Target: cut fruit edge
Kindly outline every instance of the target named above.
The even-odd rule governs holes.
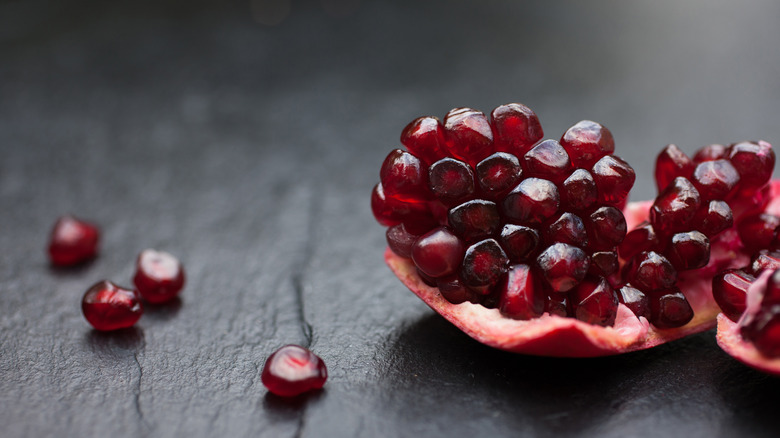
[[[455,305],[447,301],[436,288],[426,285],[419,276],[412,261],[398,256],[387,247],[385,253],[385,261],[397,277],[414,293],[435,311],[472,338],[486,345],[499,349],[524,354],[554,357],[595,357],[612,355],[646,349],[714,328],[723,317],[717,318],[720,310],[712,298],[711,280],[716,273],[725,269],[742,267],[748,264],[750,257],[740,250],[742,245],[726,244],[714,245],[709,264],[704,268],[680,273],[678,284],[694,311],[694,318],[682,327],[662,330],[654,327],[643,317],[637,317],[624,304],[619,304],[614,326],[608,327],[593,325],[568,317],[562,317],[545,313],[541,317],[529,320],[515,320],[501,315],[498,309],[489,309],[481,305],[468,302]],[[628,229],[632,229],[647,218],[652,201],[642,201],[629,203],[624,211]],[[780,181],[771,181],[771,201],[765,211],[780,216]],[[733,233],[737,233],[733,228],[723,233]],[[714,241],[725,240],[719,236]]]

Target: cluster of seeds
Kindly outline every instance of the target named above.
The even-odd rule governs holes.
[[[421,117],[411,122],[403,131],[400,140],[407,150],[395,149],[387,156],[380,170],[380,183],[373,188],[371,203],[374,216],[380,224],[389,227],[386,234],[389,247],[398,256],[412,259],[422,280],[439,289],[444,298],[456,304],[467,301],[498,309],[506,317],[529,320],[546,312],[601,325],[614,324],[620,295],[607,278],[619,273],[617,250],[627,231],[622,209],[636,177],[631,166],[614,154],[614,140],[609,130],[593,121],[582,121],[569,128],[559,140],[542,140],[543,130],[535,113],[525,105],[513,103],[496,107],[489,118],[481,112],[467,108],[451,109],[442,122],[435,117]]]

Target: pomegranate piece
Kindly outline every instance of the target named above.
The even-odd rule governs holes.
[[[501,245],[504,249],[510,261],[515,263],[527,260],[535,255],[540,243],[540,238],[539,234],[535,229],[520,225],[506,224],[502,230],[499,239]]]
[[[733,321],[737,321],[745,310],[746,306],[746,294],[749,287],[755,280],[754,276],[742,270],[734,269],[728,269],[715,275],[712,280],[712,294],[714,299],[724,314]]]
[[[629,260],[639,253],[645,251],[655,251],[662,252],[664,248],[662,246],[660,240],[656,234],[652,225],[648,222],[644,221],[628,232],[618,248],[618,252],[623,259]]]
[[[762,213],[746,217],[737,224],[737,229],[740,239],[747,250],[752,253],[769,247],[777,236],[777,229],[780,225],[780,218],[771,214],[766,213]]]
[[[284,397],[291,397],[322,388],[328,377],[327,369],[322,359],[304,347],[293,345],[286,345],[270,355],[266,361],[261,374],[261,380],[264,386],[273,394]]]
[[[132,327],[142,315],[143,311],[139,293],[134,290],[122,288],[109,281],[100,281],[88,289],[82,299],[82,311],[87,321],[96,329],[100,331],[110,331]]]
[[[536,145],[523,156],[523,168],[529,176],[533,176],[552,181],[556,183],[561,183],[568,177],[571,172],[571,163],[568,155],[565,149],[556,140],[544,140]]]
[[[755,277],[760,275],[763,271],[768,270],[774,271],[780,268],[780,251],[763,249],[752,256],[750,265],[746,270],[746,272]]]
[[[698,164],[694,170],[691,181],[697,189],[703,201],[722,199],[726,198],[736,186],[740,180],[740,176],[734,167],[728,160],[722,159],[718,160],[708,161]]]
[[[141,252],[137,259],[134,283],[141,296],[150,303],[163,303],[171,300],[180,294],[185,282],[185,271],[177,258],[167,252],[148,249]]]
[[[372,191],[371,200],[371,206],[374,216],[378,223],[384,226],[392,226],[402,222],[415,223],[420,223],[428,221],[435,222],[426,204],[424,203],[410,203],[391,198],[385,197],[383,186],[379,182]]]
[[[676,178],[681,177],[690,178],[694,170],[695,164],[691,159],[674,144],[669,144],[661,151],[657,157],[655,167],[655,179],[659,194]]]
[[[476,176],[481,193],[488,199],[492,200],[496,200],[502,197],[519,183],[522,178],[522,169],[519,160],[513,155],[502,152],[498,152],[486,158],[478,163],[476,167]]]
[[[618,291],[618,296],[619,302],[625,305],[638,317],[644,317],[649,320],[651,319],[651,312],[648,297],[641,291],[633,287],[629,284],[622,286]]]
[[[619,267],[619,261],[617,253],[614,251],[599,251],[591,254],[591,263],[589,272],[594,275],[607,277],[618,271]]]
[[[588,245],[588,236],[586,230],[585,225],[580,217],[572,213],[566,212],[552,218],[544,227],[543,241],[548,245],[558,242],[566,243],[583,248]]]
[[[710,241],[704,234],[698,231],[689,231],[691,232],[678,233],[673,236],[670,244],[664,254],[677,271],[696,269],[706,266],[710,258]]]
[[[450,111],[445,117],[444,121],[446,144],[449,153],[456,158],[464,161],[473,166],[494,152],[492,129],[484,113],[470,108],[457,108]]]
[[[429,165],[447,156],[446,148],[444,127],[437,117],[426,116],[417,118],[408,124],[402,132],[400,140],[410,153],[418,157],[425,163]]]
[[[694,217],[693,224],[694,228],[710,238],[714,237],[723,231],[732,227],[734,222],[732,211],[727,202],[720,200],[713,200],[700,208]]]
[[[500,293],[499,310],[502,315],[515,319],[525,320],[541,316],[545,309],[545,297],[543,293],[539,274],[528,265],[524,264],[519,264],[511,267],[501,284],[499,288]]]
[[[656,198],[650,210],[650,221],[653,226],[654,230],[663,234],[671,234],[675,232],[686,231],[690,228],[692,222],[697,211],[701,205],[701,199],[697,190],[689,180],[683,177],[676,177]]]
[[[439,290],[442,296],[448,301],[453,304],[459,304],[464,302],[479,303],[481,295],[469,289],[462,283],[457,275],[451,275],[437,280],[435,285]]]
[[[603,206],[593,211],[586,217],[585,221],[590,249],[597,250],[609,250],[620,244],[626,236],[627,226],[625,219],[622,212],[614,207],[610,206]]]
[[[432,230],[418,239],[412,247],[412,258],[418,269],[430,277],[435,278],[443,277],[455,273],[459,267],[465,252],[464,244],[456,235],[446,228],[441,227]]]
[[[580,248],[564,243],[556,243],[546,248],[537,258],[537,264],[541,271],[547,283],[554,292],[566,292],[572,289],[584,279],[589,269],[590,259],[588,255]]]
[[[627,276],[627,280],[636,287],[646,292],[672,288],[676,282],[677,278],[677,273],[672,264],[663,256],[653,251],[646,251],[638,254],[632,259]]]
[[[742,142],[730,146],[728,159],[736,169],[740,176],[740,186],[743,188],[749,188],[756,189],[762,187],[770,180],[775,164],[775,155],[770,144],[764,141],[756,142]]]
[[[598,198],[598,189],[592,175],[586,169],[577,169],[565,180],[561,186],[560,195],[562,204],[568,208],[576,211],[588,209],[594,205]]]
[[[501,224],[498,210],[494,202],[482,200],[473,200],[462,204],[450,210],[448,218],[449,224],[453,231],[465,241],[468,243],[490,237],[498,233]]]
[[[581,168],[589,168],[595,164],[598,160],[605,156],[613,153],[615,148],[613,136],[609,130],[600,124],[589,120],[582,120],[567,130],[560,139],[560,143],[567,152],[574,167]]]
[[[613,326],[617,315],[618,299],[614,291],[607,281],[602,277],[586,279],[576,286],[569,294],[572,299],[575,317],[579,320],[592,324],[604,326]]]
[[[651,313],[650,321],[657,329],[665,329],[681,327],[689,322],[693,319],[694,313],[689,303],[678,287],[672,287],[667,289],[651,292],[649,298]]]
[[[622,206],[626,200],[635,180],[635,173],[632,167],[627,163],[618,157],[613,155],[607,155],[596,162],[591,170],[591,172],[599,192],[599,201],[603,203],[615,206]]]
[[[411,254],[413,243],[421,236],[408,232],[403,224],[398,224],[388,228],[386,232],[386,239],[391,250],[398,255],[405,258],[411,258]]]
[[[504,251],[495,239],[486,239],[470,246],[466,251],[462,264],[460,274],[463,284],[475,291],[484,295],[489,293],[491,288],[497,283],[508,268],[509,261]]]
[[[466,163],[450,158],[445,158],[434,163],[429,170],[429,179],[430,189],[433,194],[446,205],[454,205],[467,199],[475,192],[475,182],[473,173],[471,169]]]
[[[521,157],[538,141],[543,137],[542,127],[536,114],[527,106],[517,103],[510,103],[495,108],[491,114],[491,123],[494,135],[495,151],[506,152]]]
[[[508,221],[524,224],[540,224],[551,217],[557,212],[560,202],[559,193],[555,184],[547,180],[536,178],[527,178],[515,187],[504,199],[501,205],[503,214]]]
[[[395,149],[389,153],[382,165],[380,172],[380,178],[384,191],[385,196],[407,202],[422,202],[428,199],[428,169],[420,159],[413,155],[400,149]]]
[[[721,144],[710,144],[698,150],[693,157],[693,161],[697,163],[722,159],[727,158],[728,152],[728,148]]]
[[[48,252],[51,263],[56,266],[71,266],[79,264],[94,258],[98,253],[99,230],[96,226],[90,223],[76,218],[72,216],[66,215],[57,219],[51,232],[48,248]]]

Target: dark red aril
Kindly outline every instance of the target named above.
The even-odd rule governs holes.
[[[415,203],[405,202],[392,198],[386,198],[383,187],[380,183],[373,187],[371,198],[371,206],[374,216],[378,223],[384,226],[392,226],[404,222],[430,222],[434,221],[426,203]]]
[[[491,288],[500,280],[502,275],[507,271],[509,261],[504,251],[495,239],[486,239],[470,246],[466,251],[462,264],[460,274],[461,279],[464,285],[477,292],[483,294],[489,293]]]
[[[527,175],[552,181],[556,183],[561,183],[571,174],[571,163],[568,154],[558,141],[549,139],[541,142],[536,145],[524,155],[522,166]]]
[[[499,310],[502,315],[515,319],[520,319],[525,320],[541,316],[545,309],[545,295],[544,295],[539,274],[530,266],[525,264],[520,264],[511,267],[498,289],[500,293]]]
[[[737,229],[740,239],[748,252],[752,253],[770,247],[777,234],[777,229],[780,225],[780,218],[771,214],[765,213],[752,215],[741,220],[737,225]]]
[[[570,212],[565,212],[555,216],[542,226],[543,231],[543,242],[548,245],[558,242],[566,243],[583,248],[588,245],[588,236],[585,225],[580,217]]]
[[[598,199],[598,189],[592,175],[586,169],[577,169],[562,183],[560,191],[561,203],[565,208],[573,210],[584,210],[593,206]]]
[[[673,235],[671,241],[664,254],[677,271],[696,269],[706,266],[708,264],[710,256],[710,241],[704,234],[698,231],[689,231]]]
[[[739,174],[729,161],[724,159],[703,162],[697,165],[693,173],[691,181],[697,189],[703,201],[722,199],[726,198],[736,186],[740,180]]]
[[[695,215],[701,205],[701,197],[694,185],[687,179],[683,177],[676,177],[656,198],[650,210],[650,221],[655,231],[665,234],[689,230]]]
[[[728,269],[717,274],[713,277],[712,284],[712,294],[714,299],[724,314],[733,321],[737,321],[745,310],[746,306],[746,296],[747,290],[751,284],[755,281],[755,277],[751,275],[743,270],[733,269]]]
[[[72,216],[67,215],[59,218],[55,223],[51,232],[48,248],[48,252],[51,263],[56,266],[71,266],[79,264],[94,258],[98,253],[99,230],[96,226],[90,223],[76,218]]]
[[[762,299],[762,307],[780,305],[780,270],[775,270],[768,280],[767,287],[764,291]]]
[[[517,103],[511,103],[496,107],[491,114],[491,123],[494,135],[495,151],[506,152],[521,157],[538,141],[543,137],[542,127],[536,114],[527,106]]]
[[[380,181],[383,187],[385,196],[391,198],[407,202],[423,202],[429,198],[428,185],[428,171],[427,167],[420,159],[406,151],[399,149],[395,149],[389,153],[382,165],[380,172]]]
[[[653,251],[646,251],[638,254],[633,258],[628,266],[628,274],[626,278],[631,284],[645,292],[667,289],[673,287],[677,279],[677,272],[669,261],[662,255]]]
[[[614,291],[607,281],[602,277],[595,278],[587,278],[576,286],[569,294],[574,310],[574,314],[577,319],[592,324],[606,326],[613,326],[617,315],[618,299]]]
[[[614,251],[598,251],[591,254],[590,274],[607,277],[618,271],[619,267],[619,261],[617,253]]]
[[[775,305],[768,308],[761,308],[756,315],[751,318],[749,325],[741,327],[741,333],[744,338],[749,340],[761,354],[767,357],[774,358],[780,356],[780,306]]]
[[[503,227],[499,239],[499,241],[511,262],[518,262],[525,261],[535,256],[540,243],[540,238],[539,234],[535,229],[520,225],[508,224]]]
[[[537,258],[537,263],[547,283],[554,292],[566,292],[572,289],[584,279],[589,269],[590,259],[588,255],[580,248],[564,243],[556,243],[546,248]]]
[[[650,321],[656,328],[663,329],[674,328],[683,326],[693,319],[694,313],[689,303],[678,287],[672,287],[667,289],[651,292],[648,298],[650,303],[651,313]]]
[[[693,158],[693,162],[699,163],[707,161],[710,161],[727,158],[728,154],[728,148],[721,144],[711,144],[698,149]]]
[[[591,170],[591,172],[599,192],[599,200],[603,203],[616,206],[620,208],[624,205],[627,199],[629,192],[633,186],[636,177],[633,168],[623,160],[616,156],[612,155],[607,155],[596,162]]]
[[[425,284],[431,287],[437,287],[438,280],[437,279],[426,274],[418,268],[416,268],[417,275],[418,275]]]
[[[284,397],[291,397],[322,388],[328,377],[327,369],[322,359],[304,347],[293,345],[286,345],[269,356],[264,365],[261,376],[261,380],[264,386],[273,394]]]
[[[677,177],[681,177],[690,178],[694,170],[695,166],[694,162],[674,144],[669,144],[661,151],[657,157],[655,167],[655,179],[657,188],[659,193],[663,192],[670,183]]]
[[[629,260],[639,253],[645,251],[663,251],[661,242],[653,227],[649,222],[646,221],[641,223],[632,230],[628,232],[618,248],[618,252],[623,259]]]
[[[464,203],[450,210],[448,218],[449,225],[455,233],[468,243],[496,235],[501,227],[501,220],[496,204],[490,201],[482,200],[473,200]]]
[[[768,270],[774,271],[780,268],[780,251],[764,249],[759,251],[752,256],[750,265],[746,270],[746,272],[756,277],[760,275],[763,271]]]
[[[767,183],[771,177],[775,163],[775,156],[770,143],[763,141],[756,142],[742,142],[730,146],[728,159],[736,169],[740,176],[740,187],[744,189],[747,188],[757,188],[761,187]]]
[[[436,281],[436,286],[439,290],[442,296],[448,301],[453,304],[459,304],[467,301],[476,304],[480,302],[481,296],[475,292],[467,288],[461,281],[458,275],[451,275],[446,277],[441,278]]]
[[[613,153],[615,148],[613,136],[607,128],[598,123],[587,120],[582,120],[567,130],[562,136],[559,143],[565,148],[575,168],[589,168],[600,159],[605,156]]]
[[[467,199],[475,192],[475,181],[473,172],[470,166],[463,162],[450,158],[445,158],[434,163],[429,170],[429,179],[430,189],[433,194],[446,205],[454,205]]]
[[[732,227],[734,222],[732,211],[727,202],[720,200],[713,200],[699,208],[693,221],[693,227],[708,237],[711,238],[725,230]]]
[[[444,128],[438,118],[430,116],[417,118],[408,124],[402,132],[400,139],[401,143],[406,147],[409,152],[418,157],[424,162],[429,165],[447,156]]]
[[[555,316],[566,317],[569,315],[568,294],[566,293],[549,292],[545,299],[545,312]]]
[[[626,236],[627,226],[623,213],[615,207],[609,206],[603,206],[593,211],[588,215],[584,217],[584,223],[588,236],[589,248],[593,250],[610,250],[620,244]]]
[[[100,331],[110,331],[132,327],[142,315],[143,309],[140,296],[137,291],[120,287],[109,281],[100,281],[88,289],[82,299],[82,312],[89,323],[96,329]]]
[[[494,152],[492,128],[486,117],[482,112],[468,108],[454,108],[444,118],[445,135],[447,148],[451,155],[473,166]]]
[[[487,199],[496,200],[500,198],[517,185],[522,178],[522,169],[519,160],[513,155],[502,152],[498,152],[486,158],[477,164],[476,169],[476,178],[481,192]]]
[[[411,252],[414,242],[421,236],[408,232],[403,224],[398,224],[388,228],[386,232],[386,238],[389,248],[396,254],[405,258],[411,258]]]
[[[649,320],[651,319],[651,314],[649,301],[647,296],[641,291],[628,284],[621,287],[618,291],[618,300],[627,307],[638,317],[644,317]]]
[[[465,250],[463,242],[454,234],[446,228],[442,227],[438,227],[417,239],[412,248],[412,258],[416,266],[424,273],[430,277],[437,278],[453,274],[457,271],[460,266]]]
[[[163,303],[169,301],[178,296],[183,288],[185,280],[185,271],[177,258],[167,252],[148,249],[141,252],[137,259],[134,283],[138,291],[145,300],[151,303]]]
[[[504,199],[502,205],[503,214],[509,222],[523,224],[540,224],[551,217],[557,212],[560,201],[558,189],[553,183],[547,180],[532,177],[525,179],[512,190]]]

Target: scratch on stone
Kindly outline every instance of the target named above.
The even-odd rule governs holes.
[[[133,353],[133,357],[138,368],[138,375],[137,384],[134,393],[134,405],[140,421],[141,422],[141,426],[145,428],[147,426],[144,414],[141,405],[141,389],[143,374],[143,369],[138,358],[138,352]]]
[[[292,285],[294,289],[299,321],[304,339],[304,347],[310,348],[313,341],[313,327],[308,321],[305,314],[304,295],[304,279],[305,273],[311,262],[312,254],[315,250],[316,234],[316,219],[319,215],[320,205],[317,194],[313,192],[307,213],[307,227],[304,245],[302,249],[303,254],[299,263],[297,263],[292,274]]]
[[[305,411],[299,418],[296,430],[294,435],[293,436],[294,438],[298,438],[302,437],[304,428],[305,426]]]

